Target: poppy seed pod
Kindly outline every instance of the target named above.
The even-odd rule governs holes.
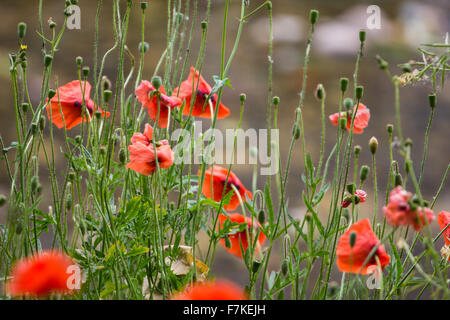
[[[78,144],[81,144],[82,140],[82,137],[79,135],[78,134],[75,138],[75,142]]]
[[[73,181],[75,180],[75,176],[76,176],[74,171],[70,171],[68,174],[68,179],[69,181]]]
[[[37,123],[33,122],[31,125],[31,132],[34,137],[38,132],[40,130],[38,129],[39,127]]]
[[[359,39],[362,44],[366,39],[366,31],[364,30],[360,30],[359,35]]]
[[[153,76],[151,83],[152,81],[152,84],[157,91],[161,86],[162,84],[162,80],[161,77],[157,76],[155,76],[154,78]]]
[[[386,127],[388,133],[391,134],[393,133],[393,125],[392,124],[388,124]]]
[[[340,78],[340,87],[342,92],[345,92],[347,90],[349,82],[349,79],[344,77],[342,78]]]
[[[437,99],[436,98],[436,94],[430,94],[428,97],[429,105],[432,109],[433,108],[436,106]]]
[[[350,98],[345,98],[344,101],[344,106],[346,110],[351,110],[351,108],[352,108],[354,104],[352,99]]]
[[[241,102],[245,102],[246,100],[246,94],[245,93],[241,93],[240,96],[240,100]]]
[[[24,102],[23,104],[22,102],[21,108],[22,106],[22,111],[25,113],[28,111],[29,105],[28,103]]]
[[[1,207],[5,204],[7,199],[5,195],[1,194],[0,195],[0,207]]]
[[[87,77],[89,75],[90,69],[88,66],[86,66],[82,68],[82,73],[84,77]]]
[[[49,89],[48,94],[48,98],[51,99],[56,95],[56,91],[53,89]]]
[[[148,2],[144,1],[140,3],[140,6],[142,10],[146,10],[148,6]]]
[[[346,128],[347,123],[347,119],[344,117],[343,117],[339,120],[340,122],[340,128],[343,130],[347,129]]]
[[[207,21],[203,21],[205,20],[201,21],[201,28],[204,30],[206,30],[208,24]]]
[[[145,42],[140,42],[138,46],[139,53],[140,52],[144,52],[144,53],[148,51],[149,49],[149,45],[148,43],[144,41]]]
[[[350,234],[349,241],[351,249],[352,248],[353,248],[356,242],[357,237],[357,233],[353,231]]]
[[[100,119],[102,115],[102,111],[98,110],[96,110],[94,114],[97,119]]]
[[[354,151],[355,155],[359,155],[361,151],[361,146],[358,145],[354,147]]]
[[[280,102],[280,98],[278,96],[274,96],[272,100],[274,105],[278,105]]]
[[[310,22],[313,26],[317,21],[319,16],[319,11],[317,10],[311,10],[310,12],[309,19],[310,17]]]
[[[378,140],[374,137],[372,137],[369,141],[369,148],[371,153],[374,154],[376,153],[378,146]]]
[[[361,166],[360,173],[360,179],[361,181],[365,181],[367,178],[370,172],[370,168],[366,165],[362,165],[364,166]]]
[[[50,29],[54,29],[56,26],[56,24],[52,19],[51,17],[48,21],[48,24]]]
[[[44,56],[44,66],[47,67],[52,63],[53,58],[52,56],[47,54],[47,55]]]
[[[22,22],[21,21],[18,25],[17,29],[18,31],[18,35],[20,39],[24,38],[24,37],[26,33],[27,27],[26,23]]]
[[[319,100],[321,100],[325,98],[325,92],[324,88],[322,84],[318,84],[318,85],[315,92],[316,98]]]
[[[103,93],[103,99],[105,103],[108,103],[110,99],[112,96],[112,91],[110,90],[105,90]]]
[[[77,56],[76,59],[76,63],[80,68],[83,62],[83,58],[81,56]]]
[[[362,86],[357,86],[355,89],[355,91],[356,99],[359,100],[362,98],[364,90],[364,87]]]
[[[405,147],[412,147],[413,143],[412,139],[411,138],[407,138],[404,143]]]

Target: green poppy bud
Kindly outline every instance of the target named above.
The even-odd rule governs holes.
[[[310,22],[313,26],[317,21],[319,16],[319,11],[317,10],[311,10],[310,12],[309,19],[310,17]]]
[[[362,165],[364,166],[361,166],[360,173],[360,179],[361,181],[365,181],[367,178],[370,172],[370,168],[366,165]]]
[[[397,173],[395,176],[395,186],[402,186],[403,184],[402,178],[401,174]]]
[[[436,106],[437,99],[436,98],[436,94],[430,94],[428,97],[429,105],[432,109],[433,108]]]
[[[281,272],[283,276],[286,276],[288,274],[289,270],[289,261],[287,258],[283,260],[281,267]]]
[[[345,92],[347,90],[349,82],[349,79],[344,77],[342,78],[340,78],[340,87],[342,92]]]
[[[344,106],[346,110],[351,110],[353,108],[354,104],[353,100],[350,98],[345,98],[343,102],[344,102]]]
[[[52,56],[47,54],[47,55],[44,56],[44,63],[45,67],[49,67],[52,62],[53,58]]]
[[[23,105],[21,105],[23,113],[27,113],[29,106],[29,104],[25,102],[23,103],[21,104]]]
[[[242,103],[246,101],[246,94],[245,93],[241,93],[240,96],[240,102]]]
[[[88,66],[86,66],[82,68],[82,73],[84,77],[87,77],[89,75],[90,69]]]
[[[34,137],[39,131],[39,127],[38,123],[33,122],[31,125],[31,132]]]
[[[105,90],[103,93],[103,99],[105,103],[109,103],[108,102],[112,96],[112,91],[110,90]]]
[[[264,225],[266,220],[265,214],[264,210],[261,209],[258,214],[258,220],[261,225]]]
[[[315,95],[318,100],[321,100],[325,98],[325,92],[324,88],[322,84],[318,84],[317,89],[316,87]]]
[[[142,10],[146,10],[148,6],[148,2],[144,1],[140,3],[140,6]]]
[[[357,145],[354,147],[354,153],[355,155],[359,155],[361,151],[361,146]]]
[[[364,90],[364,87],[362,86],[357,86],[355,89],[356,99],[359,100],[362,98]]]
[[[293,136],[295,140],[299,139],[301,133],[298,124],[295,124],[293,128]]]
[[[39,120],[39,127],[40,131],[43,131],[45,127],[46,123],[46,119],[42,114]]]
[[[394,133],[393,132],[393,125],[392,124],[388,124],[386,127],[387,132],[390,134]]]
[[[366,31],[364,30],[360,30],[359,35],[359,39],[362,44],[366,39]]]
[[[26,23],[22,22],[20,22],[17,27],[18,35],[18,36],[20,39],[24,38],[24,37],[26,33],[27,27]]]
[[[252,266],[252,271],[253,273],[257,273],[260,268],[262,264],[261,261],[253,261]]]
[[[339,121],[340,127],[343,130],[345,130],[347,125],[347,121],[346,117],[341,117]]]
[[[374,137],[372,137],[369,141],[369,148],[371,153],[374,154],[376,153],[378,146],[378,140]]]

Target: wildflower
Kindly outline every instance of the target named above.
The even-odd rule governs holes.
[[[225,238],[222,238],[220,241],[227,251],[232,254],[242,259],[241,243],[244,251],[245,252],[249,246],[249,242],[253,242],[252,237],[253,230],[258,228],[261,225],[254,220],[252,225],[252,219],[237,213],[230,213],[229,217],[221,213],[218,218],[220,223],[218,229],[224,226],[223,225],[226,220],[230,220],[232,223],[247,224],[246,228],[242,231],[239,231],[233,234],[227,235],[231,242],[231,247],[227,247],[225,242]],[[262,232],[259,232],[256,251],[257,252],[259,247],[262,245],[266,238]],[[247,231],[250,238],[249,240],[247,236]]]
[[[146,80],[143,80],[136,90],[136,96],[138,100],[142,103],[142,108],[148,108],[148,112],[151,119],[155,121],[158,117],[158,121],[157,125],[162,128],[166,128],[168,125],[169,115],[169,111],[182,104],[182,100],[174,96],[167,96],[164,88],[162,85],[158,90],[154,87],[152,83]],[[158,115],[158,103],[159,105],[159,118]]]
[[[434,220],[435,216],[432,210],[426,207],[419,207],[414,201],[411,193],[405,190],[399,185],[390,192],[388,205],[383,207],[383,212],[388,222],[394,226],[413,226],[416,231],[419,231],[423,226],[427,224],[426,219],[429,223]]]
[[[90,121],[95,110],[101,111],[101,116],[105,117],[109,117],[110,113],[103,111],[95,105],[94,101],[89,98],[90,96],[91,86],[88,82],[75,80],[57,89],[57,94],[50,99],[50,103],[46,100],[48,117],[50,118],[50,107],[51,109],[51,121],[59,128],[66,127],[68,130],[78,125],[83,122]],[[85,115],[84,119],[83,116],[82,105],[85,104],[90,116]]]
[[[447,226],[450,222],[450,212],[445,211],[441,211],[438,215],[438,216],[437,220],[441,230],[445,230],[443,229],[447,227],[447,228],[443,233],[443,235],[446,245],[450,246],[450,225],[448,228]]]
[[[222,196],[228,194],[228,192],[233,191],[231,186],[234,186],[238,191],[243,201],[245,201],[245,194],[252,200],[252,193],[246,189],[239,179],[234,173],[230,171],[227,181],[227,176],[228,170],[219,166],[214,166],[205,171],[205,177],[202,192],[206,197],[218,202],[222,199]],[[232,194],[229,204],[226,204],[223,206],[225,210],[235,210],[239,206],[240,202],[239,198],[237,194]],[[201,171],[197,174],[200,175]]]
[[[71,293],[72,291],[68,286],[71,275],[69,268],[75,264],[68,256],[60,252],[50,250],[42,252],[30,257],[25,258],[16,263],[11,273],[12,279],[7,284],[7,291],[9,295],[16,296],[28,295],[32,296],[43,297],[47,296],[51,293]]]
[[[177,294],[171,300],[246,300],[248,299],[246,295],[243,290],[233,283],[228,281],[220,280],[216,280],[218,281],[202,283],[197,282],[187,287],[184,291]]]
[[[136,133],[132,135],[131,142],[132,144],[127,147],[130,152],[130,160],[126,167],[144,175],[150,175],[157,169],[156,160],[157,155],[159,167],[163,169],[169,168],[173,163],[174,157],[174,153],[171,149],[167,140],[162,140],[155,143],[153,141],[153,128],[148,124],[146,123],[144,133]],[[156,146],[156,156],[155,154],[155,145]]]
[[[357,191],[356,189],[354,196],[355,200],[355,204],[363,203],[365,202],[367,197],[367,193],[363,190],[358,189]],[[345,197],[342,203],[342,207],[345,208],[347,208],[352,202],[352,200],[353,196],[349,195],[350,196]]]
[[[206,100],[207,97],[211,94],[212,88],[204,79],[194,67],[191,67],[189,77],[181,83],[180,87],[174,90],[174,94],[186,102],[183,111],[183,115],[189,115],[193,96],[196,98],[193,104],[192,116],[198,116],[207,118],[211,118],[215,115],[211,113],[211,109]],[[230,113],[229,109],[219,102],[219,108],[217,118],[226,118]],[[217,94],[213,94],[210,98],[213,106],[213,112],[215,112],[217,98]]]
[[[338,243],[336,252],[337,258],[337,267],[343,272],[367,274],[371,266],[377,266],[376,256],[378,258],[382,269],[383,269],[390,263],[390,257],[386,252],[384,247],[374,233],[370,225],[369,219],[364,219],[353,224],[340,238]],[[368,256],[377,244],[378,246],[372,257]],[[356,239],[354,239],[353,246],[351,246],[350,239],[352,233]]]
[[[363,134],[363,129],[367,127],[370,117],[370,111],[364,104],[360,103],[357,111],[356,112],[357,107],[354,107],[353,111],[356,111],[355,119],[353,125],[353,133],[358,134]],[[347,118],[347,130],[350,131],[351,129],[352,115],[352,111],[346,112],[341,112],[340,118]],[[339,113],[335,113],[331,115],[330,114],[329,118],[333,125],[337,126],[339,119]]]

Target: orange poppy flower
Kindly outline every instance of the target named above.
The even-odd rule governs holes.
[[[144,175],[150,175],[157,169],[155,151],[152,138],[153,132],[153,128],[148,124],[146,123],[144,133],[135,133],[131,139],[132,144],[127,147],[130,152],[130,160],[126,167]],[[156,154],[158,159],[159,167],[163,169],[169,168],[173,163],[174,157],[174,153],[171,149],[167,140],[160,140],[156,145]]]
[[[169,113],[169,109],[171,110],[178,107],[182,104],[182,100],[174,96],[167,96],[164,88],[162,84],[158,91],[152,84],[152,83],[144,79],[137,88],[135,93],[137,98],[142,104],[142,108],[148,108],[149,117],[154,121],[156,121],[158,114],[158,95],[159,97],[159,116],[157,126],[164,128],[168,127]]]
[[[70,293],[74,290],[69,289],[68,282],[71,275],[69,267],[76,264],[67,256],[60,252],[50,250],[42,252],[30,257],[25,258],[17,262],[14,266],[11,273],[12,279],[7,284],[7,293],[13,296],[19,296],[26,295],[42,297],[48,296],[51,293]]]
[[[86,115],[84,120],[82,116],[82,106],[84,102],[91,118],[92,118],[94,111],[99,110],[102,112],[101,116],[109,117],[110,113],[102,110],[95,105],[94,101],[90,99],[91,85],[86,81],[74,80],[61,87],[59,87],[55,96],[48,103],[48,99],[46,100],[48,116],[50,120],[50,107],[51,109],[51,121],[59,128],[63,128],[65,122],[65,126],[68,130],[78,125],[83,122],[89,121],[90,118]]]
[[[187,287],[184,291],[177,294],[171,300],[248,300],[247,296],[242,289],[233,283],[226,281],[222,280],[218,280],[214,282],[201,283],[197,282]]]
[[[193,96],[196,98],[193,104],[192,116],[198,116],[208,118],[212,118],[214,114],[211,114],[211,109],[207,102],[206,104],[206,99],[211,92],[212,88],[204,79],[194,67],[191,67],[189,77],[181,83],[180,87],[174,90],[174,95],[175,95],[186,101],[183,111],[183,115],[189,115]],[[226,118],[230,113],[229,109],[219,102],[219,108],[217,118]],[[210,99],[213,105],[213,110],[215,113],[217,94],[213,94]]]
[[[374,256],[371,257],[363,268],[363,264],[374,247],[380,243],[380,241],[374,233],[370,225],[369,219],[364,219],[355,223],[340,237],[336,251],[338,268],[343,272],[354,273],[359,273],[364,275],[368,274],[372,266],[378,266],[375,257],[376,255],[380,262],[381,268],[383,269],[390,263],[390,257],[386,252],[384,246],[380,244],[375,252]],[[352,232],[356,232],[356,240],[352,248],[350,244],[350,236]]]
[[[424,226],[428,223],[432,222],[434,220],[435,216],[432,210],[428,208],[417,207],[411,206],[412,202],[412,194],[401,187],[403,186],[397,186],[390,192],[388,205],[383,207],[383,212],[388,222],[394,226],[413,226],[416,231],[418,231]]]
[[[214,166],[205,171],[205,177],[203,185],[202,192],[206,197],[218,202],[222,199],[222,195],[228,194],[228,192],[233,191],[232,186],[233,184],[238,191],[243,201],[245,201],[245,194],[252,200],[252,193],[244,187],[244,186],[238,178],[234,173],[230,171],[228,178],[227,184],[225,184],[227,176],[228,170],[222,167],[218,166]],[[240,203],[239,198],[237,194],[232,194],[229,205],[223,205],[224,209],[230,211],[234,210],[238,207]],[[200,175],[202,171],[198,171],[198,175]],[[223,193],[225,188],[225,194]],[[212,193],[211,190],[211,185],[212,187]]]
[[[445,211],[441,211],[438,215],[438,216],[437,220],[441,230],[443,230],[450,222],[450,212]],[[450,246],[450,226],[444,231],[443,235],[446,245]]]
[[[356,134],[363,134],[363,129],[367,127],[370,117],[370,111],[364,104],[360,103],[358,109],[356,113],[353,125],[353,132]],[[341,112],[340,118],[347,118],[347,130],[349,131],[351,130],[352,112]],[[329,118],[333,125],[337,126],[339,119],[339,113],[335,113],[331,115],[330,114]],[[353,110],[354,112],[356,109],[356,104]]]
[[[220,239],[220,242],[228,252],[242,259],[241,244],[242,242],[242,247],[245,253],[249,245],[249,240],[247,236],[247,229],[239,232],[232,234],[228,236],[231,242],[231,247],[227,249],[224,238]],[[218,218],[219,222],[218,229],[221,229],[225,221],[229,220],[234,223],[238,223],[240,224],[247,223],[248,233],[250,237],[250,241],[253,241],[252,236],[253,230],[258,228],[261,225],[254,220],[253,221],[253,227],[252,224],[252,219],[249,217],[244,217],[243,215],[236,213],[231,213],[228,218],[226,215],[220,214]],[[259,246],[262,246],[266,238],[263,232],[259,232],[258,241]],[[258,248],[256,248],[255,252],[258,252]]]

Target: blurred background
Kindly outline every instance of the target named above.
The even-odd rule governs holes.
[[[367,38],[359,74],[359,83],[365,87],[363,101],[371,110],[370,124],[363,134],[354,137],[354,143],[362,146],[360,164],[370,164],[369,139],[373,136],[378,138],[377,166],[380,206],[384,197],[389,166],[387,124],[394,123],[394,88],[384,72],[378,68],[375,58],[378,54],[388,61],[391,73],[400,75],[403,71],[397,65],[412,60],[422,60],[421,53],[416,49],[423,43],[444,42],[446,32],[450,31],[450,4],[449,0],[419,1],[281,0],[273,0],[274,47],[273,52],[273,94],[282,98],[279,107],[280,146],[283,166],[287,156],[295,110],[298,104],[305,47],[309,29],[308,17],[310,9],[319,9],[320,15],[314,36],[303,111],[307,149],[312,153],[313,160],[317,164],[320,147],[320,104],[314,97],[314,90],[319,82],[324,85],[327,94],[326,116],[338,110],[339,77],[352,78],[359,45],[358,33],[361,28],[367,30]],[[266,128],[268,47],[269,27],[266,11],[262,10],[248,20],[244,27],[240,44],[229,73],[232,89],[225,86],[223,102],[231,111],[231,116],[218,122],[218,128],[236,128],[239,115],[239,93],[246,93],[247,97],[242,128]],[[14,112],[12,88],[9,76],[8,54],[18,50],[17,22],[27,22],[28,28],[25,42],[28,46],[28,81],[32,101],[36,104],[40,93],[43,64],[40,40],[36,32],[38,28],[38,0],[1,0],[0,6],[0,134],[8,146],[15,138]],[[93,68],[94,21],[97,1],[80,0],[81,26],[79,30],[66,30],[54,60],[52,88],[56,80],[62,85],[76,78],[75,57],[82,56],[85,64]],[[430,200],[437,190],[450,158],[449,136],[450,104],[450,91],[447,84],[444,89],[439,87],[438,102],[431,130],[428,155],[422,192],[425,198]],[[421,161],[425,130],[430,111],[427,96],[432,90],[431,81],[426,81],[400,88],[403,135],[414,140],[413,159],[417,173]],[[145,37],[151,48],[145,56],[144,79],[150,79],[156,64],[166,45],[167,0],[150,0],[147,15]],[[212,5],[203,75],[211,84],[213,75],[219,74],[224,0],[213,0]],[[287,192],[291,216],[301,218],[305,211],[301,198],[303,186],[300,176],[303,171],[301,156],[301,140],[296,144]],[[247,281],[242,262],[227,254],[220,246],[213,271],[215,275],[232,279],[244,285]],[[112,24],[112,0],[105,0],[100,19],[99,48],[100,57],[113,45]],[[135,1],[130,22],[127,45],[135,56],[139,58],[138,45],[140,38],[140,14],[139,1]],[[46,21],[51,17],[60,27],[63,21],[64,0],[45,0],[43,10],[44,29],[48,32]],[[189,64],[194,65],[199,46],[201,30],[199,22],[205,18],[207,0],[199,0],[199,11]],[[227,48],[231,50],[238,24],[240,1],[231,1]],[[366,13],[369,5],[378,5],[381,10],[381,29],[368,30],[366,23],[371,13]],[[237,165],[233,170],[249,189],[251,185],[252,165]],[[450,184],[446,183],[434,211],[450,210]],[[0,193],[9,194],[10,182],[7,176],[5,163],[0,161]],[[360,206],[361,216],[369,216],[373,204],[371,178],[364,186],[369,195],[367,205]],[[117,57],[114,53],[106,62],[104,73],[114,81],[117,65]],[[335,142],[335,129],[327,119],[327,135],[326,156]],[[326,220],[328,209],[324,204],[319,213],[322,219]],[[250,0],[250,8],[256,8],[264,0]],[[5,220],[6,210],[4,206],[0,211],[0,223]],[[41,180],[47,193],[45,174],[42,170]],[[271,269],[279,269],[279,263],[274,259]],[[262,187],[266,179],[260,176],[258,186]],[[401,156],[394,153],[394,159],[400,160]],[[76,136],[78,128],[69,132]],[[61,155],[61,171],[65,162]]]

